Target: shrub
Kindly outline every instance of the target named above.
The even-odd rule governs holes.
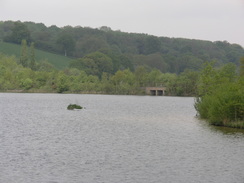
[[[68,105],[67,109],[69,110],[80,109],[84,108],[76,104],[71,104],[69,105]]]

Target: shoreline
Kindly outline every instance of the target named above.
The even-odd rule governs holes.
[[[52,91],[38,90],[31,91],[21,90],[8,90],[4,91],[0,91],[0,93],[15,93],[32,94],[83,94],[106,95],[125,95],[142,96],[151,96],[153,95],[139,94],[115,94],[99,92],[68,92],[60,93]],[[208,119],[203,119],[212,126],[221,127],[231,128],[238,129],[244,129],[244,121],[230,122],[226,122],[222,124],[224,125],[219,125],[209,122]],[[194,96],[169,96],[172,97],[196,97]],[[169,95],[166,95],[163,97],[167,97]],[[159,97],[157,96],[156,96],[154,97]]]

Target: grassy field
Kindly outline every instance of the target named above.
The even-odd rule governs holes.
[[[68,67],[69,63],[72,59],[69,58],[61,55],[55,54],[40,50],[36,49],[35,48],[36,61],[39,62],[45,60],[52,64],[55,68],[59,69],[63,69],[67,67]],[[8,43],[1,41],[0,42],[0,52],[1,52],[7,55],[14,55],[19,58],[21,50],[21,46],[16,44]]]

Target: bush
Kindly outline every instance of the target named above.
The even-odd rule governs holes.
[[[22,80],[21,81],[21,85],[23,89],[27,90],[31,89],[33,85],[33,81],[29,78],[27,78]]]
[[[212,94],[208,95],[206,95],[196,100],[195,106],[201,118],[206,119],[208,119],[211,124],[217,125],[221,125],[230,126],[229,123],[233,123],[239,121],[243,121],[244,119],[244,96],[243,94],[244,90],[243,86],[239,84],[236,82],[232,83],[225,83],[221,85],[220,85],[216,88]]]
[[[78,109],[82,109],[82,107],[76,104],[72,104],[68,105],[67,109],[70,110]]]

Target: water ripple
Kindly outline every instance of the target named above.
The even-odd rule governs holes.
[[[202,183],[208,182],[243,183],[244,177],[242,171],[244,167],[244,135],[243,131],[226,132],[220,129],[213,128],[195,118],[195,111],[193,107],[193,98],[167,97],[87,95],[30,94],[0,94],[0,108],[1,112],[0,125],[0,182],[21,183],[41,183],[45,182],[52,183],[100,183],[104,182],[139,183],[151,183],[170,182],[177,183],[184,182],[193,183],[197,182]],[[87,108],[80,111],[72,111],[66,110],[67,105],[75,102]]]

